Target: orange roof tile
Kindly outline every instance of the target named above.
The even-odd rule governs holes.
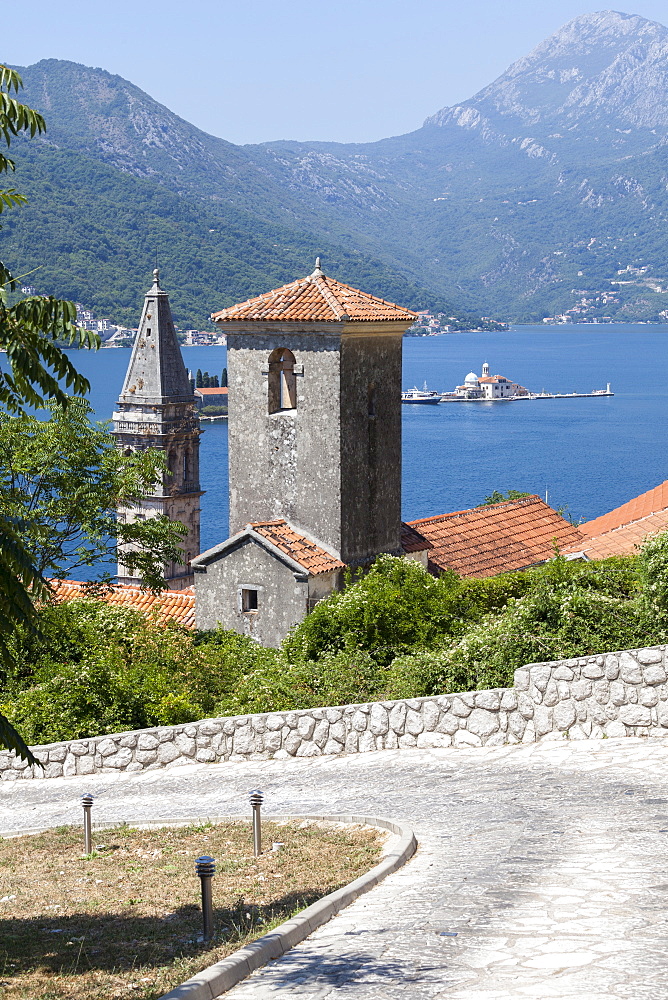
[[[389,320],[412,322],[417,318],[417,314],[409,310],[358,290],[324,275],[317,262],[315,271],[307,277],[293,282],[249,300],[212,314],[212,320],[218,323],[238,321],[250,321],[339,322],[347,320],[367,322]]]
[[[194,588],[190,587],[180,591],[166,591],[156,594],[128,585],[116,584],[100,588],[92,588],[90,584],[78,581],[51,580],[50,584],[53,596],[58,602],[89,597],[117,606],[133,608],[147,614],[155,614],[156,624],[163,625],[171,621],[188,628],[195,628],[195,601]]]
[[[583,552],[587,558],[593,560],[611,557],[637,554],[638,549],[648,536],[668,530],[668,509],[650,515],[639,520],[593,537],[586,536],[582,542],[565,551],[567,555],[573,552]]]
[[[405,552],[412,552],[429,550],[433,548],[433,543],[417,531],[410,524],[402,523],[401,528],[401,546]]]
[[[258,534],[270,541],[274,546],[287,555],[300,565],[308,572],[313,575],[319,574],[345,568],[345,564],[329,552],[293,529],[286,521],[281,519],[273,521],[252,523],[248,525]]]
[[[204,395],[219,395],[228,393],[228,387],[196,387],[195,392],[200,393]]]
[[[429,557],[430,567],[436,570],[451,569],[464,577],[486,577],[507,571],[522,569],[551,558],[554,538],[561,549],[576,545],[582,538],[579,531],[536,496],[417,520],[408,523],[434,544]]]
[[[579,526],[581,531],[587,536],[595,537],[622,526],[632,523],[655,513],[668,509],[668,479],[655,488],[644,493],[610,512]]]

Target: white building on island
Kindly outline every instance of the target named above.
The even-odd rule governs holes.
[[[506,399],[516,396],[524,396],[530,394],[526,388],[500,375],[490,375],[489,363],[485,362],[482,368],[482,373],[479,377],[475,372],[470,372],[466,377],[463,385],[457,386],[453,393],[444,394],[448,397],[455,399],[483,400],[496,399]]]

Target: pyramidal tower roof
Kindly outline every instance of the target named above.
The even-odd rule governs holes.
[[[358,290],[325,275],[320,266],[320,258],[317,258],[315,270],[308,276],[254,298],[212,314],[212,320],[219,323],[243,321],[343,322],[412,321],[418,317],[414,312]]]
[[[159,271],[155,268],[153,285],[146,294],[141,318],[119,402],[130,404],[158,405],[170,402],[192,402],[192,392],[176,335],[167,294],[160,286]]]

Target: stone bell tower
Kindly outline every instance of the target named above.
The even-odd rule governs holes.
[[[310,276],[215,314],[211,317],[227,334],[229,386],[229,425],[230,539],[199,556],[194,563],[198,625],[207,629],[217,623],[246,632],[265,644],[276,645],[291,625],[301,620],[315,603],[340,584],[343,567],[367,567],[379,553],[401,554],[401,384],[402,334],[416,320],[413,312],[360,291],[325,275],[318,260]]]
[[[402,335],[415,318],[413,312],[359,291],[324,275],[318,258],[315,271],[305,279],[213,315],[213,319],[227,333],[229,398],[230,534],[252,521],[284,517],[295,527],[309,532],[334,551],[347,566],[364,565],[381,552],[401,553],[401,381]]]
[[[182,543],[184,554],[183,562],[165,565],[164,575],[170,589],[182,589],[193,583],[190,561],[199,553],[200,542],[199,425],[192,392],[175,331],[167,293],[160,287],[159,272],[156,268],[152,288],[146,293],[143,311],[120,398],[113,416],[113,431],[119,448],[125,452],[155,448],[165,452],[168,472],[139,506],[120,509],[117,516],[129,520],[144,519],[162,514],[185,525],[189,530]],[[118,548],[118,578],[120,583],[139,584],[141,579],[131,574],[123,562],[123,550]]]

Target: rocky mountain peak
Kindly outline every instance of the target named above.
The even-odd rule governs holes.
[[[527,55],[514,63],[497,79],[457,109],[444,109],[426,120],[425,125],[445,125],[461,117],[462,108],[475,108],[482,117],[497,124],[510,117],[525,126],[543,125],[567,129],[612,117],[630,126],[658,130],[663,134],[668,128],[668,28],[639,16],[613,11],[601,11],[582,15],[570,21]]]

